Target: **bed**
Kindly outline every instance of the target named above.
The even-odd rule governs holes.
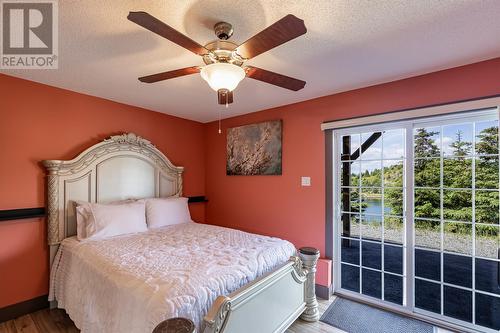
[[[318,307],[314,292],[315,265],[319,254],[312,249],[305,249],[297,254],[292,244],[281,239],[251,234],[236,230],[192,222],[94,241],[80,242],[76,239],[76,221],[74,203],[78,201],[105,203],[110,201],[152,197],[173,197],[182,195],[182,167],[175,166],[150,142],[133,133],[113,136],[89,148],[70,161],[46,160],[48,195],[48,240],[50,248],[51,273],[49,299],[52,306],[63,307],[82,332],[150,332],[162,320],[174,317],[185,317],[193,320],[199,332],[213,333],[220,332],[283,332],[298,317],[308,321],[318,321]]]

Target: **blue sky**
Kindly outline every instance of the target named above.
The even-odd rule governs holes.
[[[395,129],[384,131],[382,137],[370,146],[360,157],[361,160],[386,159],[400,159],[404,157],[404,129]],[[451,145],[456,139],[456,134],[460,131],[462,135],[462,141],[468,142],[472,143],[474,135],[474,129],[472,121],[467,123],[447,125],[436,127],[430,127],[426,128],[428,132],[438,132],[432,137],[439,148],[443,150],[444,155],[453,155],[453,150]],[[366,141],[374,132],[364,133],[351,135],[351,153],[354,153],[359,147],[361,142]],[[474,123],[476,127],[475,134],[476,136],[487,127],[498,126],[498,120]],[[441,140],[441,130],[442,132],[442,143]],[[369,170],[373,167],[367,167]]]

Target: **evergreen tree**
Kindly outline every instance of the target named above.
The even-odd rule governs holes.
[[[425,128],[417,128],[414,138],[414,145],[415,160],[414,169],[415,185],[423,187],[434,187],[439,186],[440,168],[440,162],[438,158],[434,159],[419,159],[419,157],[438,157],[440,154],[440,150],[432,137],[440,132],[429,131]],[[434,190],[419,190],[415,192],[415,217],[439,217],[440,213],[440,203],[439,192]]]
[[[499,154],[498,145],[498,126],[492,126],[481,131],[477,137],[478,141],[476,144],[476,153],[481,154]]]
[[[433,136],[440,133],[432,131],[430,132],[425,128],[417,128],[414,138],[415,150],[415,157],[429,157],[438,156],[440,152],[439,153],[439,148],[436,144],[432,137]]]
[[[499,178],[498,174],[499,162],[498,156],[499,152],[498,141],[498,126],[492,126],[481,131],[477,136],[476,153],[481,155],[490,154],[490,156],[482,156],[476,159],[476,188],[481,189],[497,189],[499,185]],[[492,224],[499,224],[499,205],[500,201],[498,191],[476,191],[476,222]],[[480,233],[499,232],[495,227],[483,226]]]
[[[453,149],[453,155],[456,156],[463,156],[471,154],[472,144],[471,142],[463,141],[463,132],[459,129],[456,134],[456,140],[450,145]]]
[[[454,158],[443,158],[443,187],[452,189],[445,189],[443,199],[443,213],[445,220],[472,222],[472,191],[467,189],[472,188],[472,163],[475,163],[475,222],[491,225],[481,225],[477,235],[488,237],[498,237],[499,209],[500,200],[498,191],[491,191],[499,188],[499,161],[498,126],[492,126],[481,131],[477,136],[476,153],[482,155],[488,155],[471,158],[463,158],[472,153],[472,146],[471,142],[464,141],[463,132],[457,131],[454,142],[450,144]],[[440,181],[441,166],[440,149],[433,138],[438,132],[428,130],[424,128],[420,128],[415,131],[414,141],[415,163],[414,169],[415,185],[421,189],[415,189],[415,217],[432,218],[439,219],[441,215],[441,203],[440,190],[429,187],[437,188],[441,186]],[[384,167],[384,201],[386,206],[390,207],[392,215],[403,216],[403,163],[398,163],[393,165]],[[380,187],[381,169],[362,172],[362,186]],[[446,222],[445,231],[470,235],[473,231],[469,223],[456,223]],[[359,193],[355,191],[351,195],[351,206],[353,211],[364,211],[367,205],[363,198],[359,204]],[[393,222],[390,218],[385,218],[386,228],[399,227],[400,222],[396,217]],[[420,226],[428,230],[434,230],[436,223],[429,221],[420,221]],[[359,177],[353,175],[353,179],[359,182]]]

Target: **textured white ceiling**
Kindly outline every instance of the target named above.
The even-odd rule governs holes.
[[[466,64],[500,56],[500,0],[340,0],[309,1],[289,0],[167,0],[157,1],[117,0],[113,1],[93,0],[60,0],[59,5],[59,70],[1,70],[6,74],[113,100],[185,118],[206,122],[217,119],[220,110],[225,118],[361,87]],[[217,105],[216,95],[197,74],[153,84],[140,83],[136,77],[163,71],[203,64],[200,57],[140,27],[126,19],[128,11],[146,11],[202,44],[214,40],[213,24],[222,20],[232,23],[235,30],[232,40],[240,43],[287,14],[291,13],[305,20],[307,34],[257,57],[247,63],[307,81],[306,87],[297,93],[246,78],[235,91],[235,102],[227,109]]]

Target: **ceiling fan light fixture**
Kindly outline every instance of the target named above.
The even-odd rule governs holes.
[[[239,66],[227,63],[215,63],[204,66],[200,73],[202,78],[205,80],[214,91],[224,90],[233,91],[238,85],[242,81],[246,74],[244,69]]]

